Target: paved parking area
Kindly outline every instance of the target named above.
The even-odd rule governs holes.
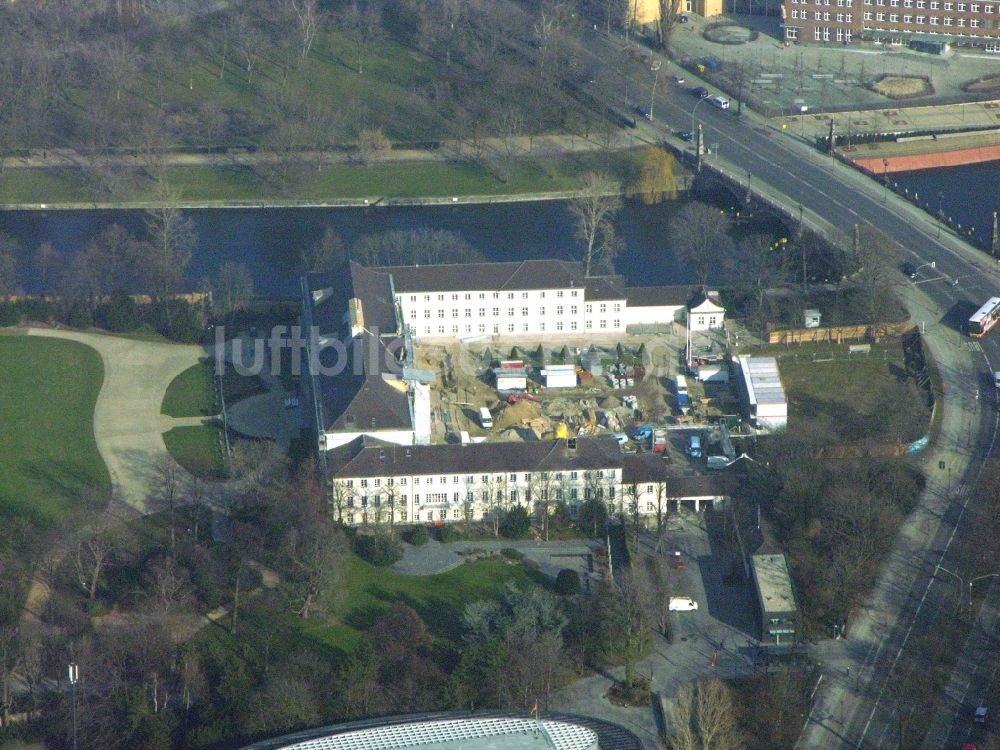
[[[721,19],[704,19],[690,13],[691,23],[683,24],[674,34],[674,51],[677,59],[696,63],[711,58],[721,63],[721,76],[738,64],[743,68],[746,96],[775,110],[789,112],[799,98],[811,109],[835,109],[839,110],[932,104],[977,98],[996,98],[997,94],[971,97],[962,90],[963,85],[985,76],[1000,74],[1000,55],[974,50],[954,50],[946,56],[917,53],[902,47],[891,48],[871,43],[854,43],[849,46],[807,44],[786,46],[781,39],[778,19],[742,16],[726,17],[735,23],[752,27],[760,32],[756,40],[742,44],[722,44],[703,38],[703,28]],[[866,88],[864,84],[890,74],[928,77],[934,89],[929,95],[903,100],[893,100]]]
[[[714,677],[734,677],[752,672],[758,643],[754,637],[754,600],[751,582],[729,577],[735,561],[731,554],[711,538],[705,524],[706,515],[684,511],[671,515],[659,552],[669,557],[675,549],[681,551],[685,561],[685,571],[672,573],[671,594],[692,596],[699,604],[698,611],[672,613],[674,639],[672,644],[656,634],[650,653],[637,664],[637,672],[652,677],[653,690],[669,697],[684,683]],[[649,747],[656,747],[656,724],[651,708],[626,708],[612,705],[605,697],[613,679],[623,678],[623,670],[619,667],[607,673],[580,679],[555,695],[554,706],[557,710],[573,711],[618,722],[640,735]],[[652,551],[658,546],[652,534],[643,534],[642,545]]]

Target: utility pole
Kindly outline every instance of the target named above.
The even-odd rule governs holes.
[[[829,125],[829,132],[828,153],[832,156],[835,151],[835,120],[831,117]]]
[[[699,122],[696,135],[696,172],[700,174],[702,166],[702,157],[704,149],[703,134],[703,127]]]
[[[1000,227],[998,227],[998,212],[994,210],[993,215],[992,237],[991,246],[991,254],[995,257],[1000,258]]]
[[[655,119],[654,113],[655,97],[655,93],[659,72],[661,66],[657,66],[655,71],[653,83],[651,91],[651,96],[649,112],[649,118],[651,122]]]
[[[68,675],[72,693],[72,722],[73,744],[73,750],[78,750],[77,737],[77,710],[76,687],[79,677],[79,669],[77,664],[71,663],[68,667]]]

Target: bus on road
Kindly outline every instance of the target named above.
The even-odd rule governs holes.
[[[978,338],[982,336],[992,328],[1000,319],[1000,297],[991,297],[969,320],[967,326],[967,330],[970,336]]]

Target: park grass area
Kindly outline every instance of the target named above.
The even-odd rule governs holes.
[[[211,365],[203,361],[183,371],[171,381],[164,396],[160,413],[177,418],[216,415],[219,410],[217,406]]]
[[[0,387],[0,524],[4,517],[27,517],[35,526],[46,527],[57,523],[79,504],[81,494],[86,492],[94,500],[106,500],[110,493],[110,476],[98,452],[93,427],[94,408],[105,375],[99,354],[90,347],[76,342],[42,337],[0,336],[0,362],[3,368]]]
[[[792,432],[808,423],[814,429],[828,431],[839,443],[909,443],[927,433],[931,411],[926,392],[920,389],[905,368],[902,347],[897,340],[881,346],[872,346],[870,354],[849,354],[847,346],[810,347],[812,351],[779,353],[779,367],[789,402],[789,428]]]
[[[371,164],[346,164],[290,168],[285,183],[279,186],[251,167],[217,166],[185,166],[164,168],[163,177],[178,193],[183,203],[216,202],[220,204],[253,201],[279,205],[347,199],[509,195],[571,190],[577,187],[581,174],[593,170],[608,171],[627,183],[637,170],[637,154],[631,150],[608,154],[588,153],[542,158],[527,157],[515,160],[501,170],[496,164],[471,161],[430,161]],[[0,185],[0,204],[82,203],[113,206],[119,202],[93,192],[91,184],[83,180],[77,169],[9,169]],[[155,184],[148,180],[138,180],[127,201],[132,204],[155,200]]]
[[[222,435],[222,426],[214,422],[206,425],[176,427],[163,434],[164,443],[171,456],[185,469],[194,476],[209,480],[220,480],[228,477],[227,468],[221,443]]]
[[[462,613],[468,604],[478,600],[496,598],[509,581],[525,588],[539,584],[537,574],[523,564],[513,564],[500,560],[483,560],[464,564],[448,572],[429,576],[410,576],[397,573],[390,568],[375,567],[352,555],[348,567],[342,600],[335,608],[336,622],[309,621],[301,625],[303,634],[318,644],[343,652],[351,652],[361,637],[363,631],[372,625],[378,616],[396,601],[402,601],[420,614],[433,635],[454,642],[460,638]]]

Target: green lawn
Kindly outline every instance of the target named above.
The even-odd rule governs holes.
[[[779,358],[779,366],[789,401],[790,429],[795,430],[797,424],[809,423],[812,428],[830,430],[836,438],[845,442],[882,441],[912,442],[928,431],[930,411],[925,394],[903,370],[903,354],[897,342],[886,347],[872,347],[871,354],[846,357],[846,346],[832,348],[796,359],[785,357]]]
[[[163,399],[161,413],[174,417],[212,416],[219,412],[216,402],[212,366],[206,362],[200,362],[179,374],[169,385]]]
[[[414,608],[423,618],[434,635],[453,641],[460,637],[462,613],[466,605],[476,600],[496,597],[509,580],[526,587],[537,585],[538,578],[524,565],[492,560],[464,564],[449,572],[430,576],[409,576],[398,574],[390,568],[377,568],[352,555],[343,600],[334,612],[341,622],[331,625],[315,620],[301,625],[303,632],[322,645],[349,652],[360,638],[361,632],[370,626],[380,613],[399,600]]]
[[[221,426],[214,424],[202,426],[188,426],[176,427],[163,434],[163,440],[168,451],[178,463],[193,475],[210,480],[224,479],[227,475],[226,464],[220,444]]]
[[[0,437],[0,516],[26,516],[41,527],[57,523],[72,509],[83,491],[95,487],[97,500],[106,499],[110,492],[110,478],[97,449],[93,427],[94,408],[104,375],[101,359],[95,350],[76,342],[40,337],[0,336]]]
[[[165,179],[178,191],[182,201],[215,201],[224,202],[263,201],[289,203],[357,198],[441,196],[498,195],[569,190],[575,187],[581,174],[590,170],[608,171],[627,183],[637,169],[635,152],[617,152],[609,156],[593,153],[555,157],[518,159],[501,175],[498,167],[474,162],[429,161],[371,165],[343,164],[325,166],[319,172],[312,168],[298,169],[285,187],[279,187],[265,179],[252,168],[227,166],[170,167],[164,170]],[[108,196],[91,194],[89,184],[82,181],[77,170],[10,169],[0,183],[0,204],[19,204],[95,202],[110,201]],[[147,180],[139,183],[127,198],[131,202],[153,201],[153,182]]]

